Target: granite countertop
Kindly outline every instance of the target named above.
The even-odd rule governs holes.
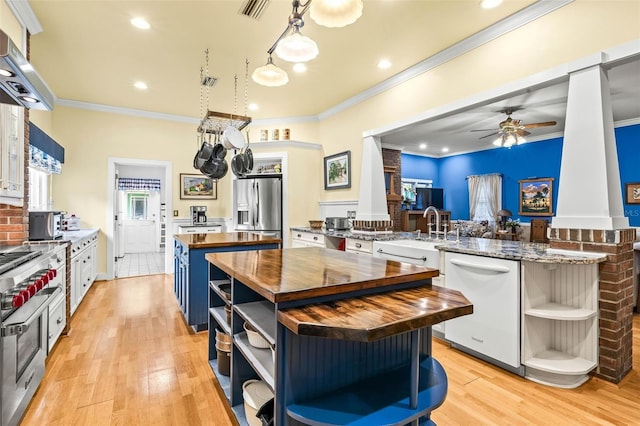
[[[550,249],[549,244],[467,237],[460,237],[459,242],[450,236],[445,240],[436,240],[423,236],[416,239],[416,232],[396,232],[385,234],[369,234],[355,233],[349,230],[343,231],[327,231],[320,229],[312,229],[308,227],[293,227],[289,230],[322,234],[329,237],[350,238],[372,241],[414,240],[418,239],[422,241],[436,243],[435,248],[445,251],[484,256],[489,257],[547,263],[589,264],[605,262],[608,256],[603,253],[596,253]]]
[[[71,230],[67,231],[63,231],[63,235],[62,240],[64,241],[68,241],[72,243],[98,232],[99,232],[99,228],[83,228],[85,229]]]

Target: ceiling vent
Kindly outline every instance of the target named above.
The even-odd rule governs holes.
[[[209,76],[204,76],[203,78],[202,76],[201,85],[204,86],[209,87],[213,87],[216,83],[217,82],[217,78]]]
[[[245,0],[239,11],[239,14],[247,16],[256,20],[260,18],[262,14],[265,10],[270,0]]]

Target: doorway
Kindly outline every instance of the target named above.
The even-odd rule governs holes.
[[[171,217],[165,214],[171,210],[172,178],[172,167],[171,162],[122,158],[108,158],[108,175],[109,187],[107,229],[107,275],[111,278],[121,278],[132,276],[166,273],[171,270],[170,266],[173,258],[171,247],[165,247],[165,229],[171,229]]]

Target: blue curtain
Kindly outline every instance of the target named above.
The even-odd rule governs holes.
[[[133,178],[118,178],[118,190],[139,190],[160,191],[161,188],[159,179]]]

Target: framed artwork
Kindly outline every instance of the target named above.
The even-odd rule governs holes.
[[[539,178],[535,179],[519,180],[519,215],[528,216],[553,216],[553,192],[552,190],[553,178]]]
[[[350,150],[330,156],[324,157],[324,186],[325,190],[351,188],[351,177]]]
[[[636,183],[625,183],[625,193],[626,195],[625,200],[627,204],[640,204],[640,182]]]
[[[180,199],[186,199],[205,200],[203,199],[213,200],[217,199],[217,182],[207,176],[196,174],[184,174],[180,173]]]

